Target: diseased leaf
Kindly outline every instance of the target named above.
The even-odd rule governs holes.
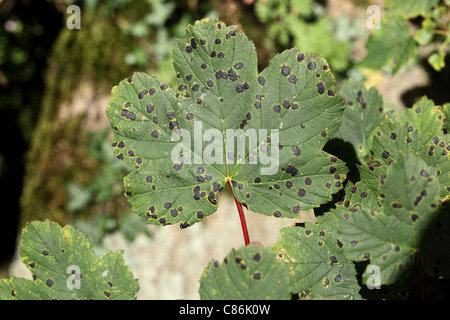
[[[207,267],[204,271],[200,280],[200,285],[199,292],[201,300],[290,300],[291,296],[287,271],[283,263],[275,258],[275,254],[269,249],[256,244],[252,244],[237,250],[233,249],[224,259],[221,263],[216,260],[211,260]]]
[[[445,116],[437,106],[435,106],[433,101],[429,99],[425,96],[424,96],[410,108],[406,109],[405,110],[402,115],[402,119],[406,121],[418,129],[422,139],[423,144],[427,143],[433,138],[437,136],[442,135],[442,128],[444,124],[444,120]]]
[[[107,113],[115,133],[112,144],[115,155],[135,170],[125,178],[125,194],[136,214],[148,217],[148,223],[164,225],[178,223],[183,229],[217,211],[220,190],[230,181],[237,200],[250,210],[275,217],[299,218],[302,210],[311,209],[330,200],[332,195],[342,188],[347,172],[344,162],[321,150],[338,129],[343,109],[343,98],[337,95],[335,82],[326,61],[312,54],[299,53],[296,49],[287,50],[274,57],[265,70],[258,74],[255,47],[240,30],[216,20],[205,19],[187,27],[185,38],[176,40],[173,52],[174,64],[178,79],[178,88],[172,89],[157,79],[139,72],[113,88]]]
[[[350,208],[359,205],[366,209],[373,210],[378,210],[377,192],[374,192],[367,183],[363,180],[358,182],[354,184],[349,180],[345,188],[345,194],[344,199],[337,204],[346,208]],[[378,188],[375,190],[378,191]]]
[[[429,138],[432,134],[440,132],[441,125],[435,133],[433,128],[428,129],[422,124],[422,132],[427,136],[423,139],[420,130],[408,122],[401,123],[397,122],[384,121],[380,126],[374,136],[372,149],[374,154],[375,159],[378,159],[375,166],[373,162],[366,163],[366,166],[360,166],[361,177],[367,181],[374,191],[377,186],[373,183],[373,179],[381,179],[386,170],[386,166],[397,160],[402,153],[410,153],[418,155],[430,166],[435,167],[438,171],[438,178],[441,185],[440,190],[440,196],[442,201],[446,199],[450,196],[450,150],[449,135],[434,136],[433,138]],[[420,119],[414,119],[416,125],[421,127]],[[366,168],[373,168],[372,172],[368,172]],[[422,142],[427,140],[427,144]],[[376,164],[385,164],[383,166]]]
[[[334,137],[340,138],[344,141],[349,142],[353,145],[358,157],[362,161],[367,161],[370,154],[370,143],[369,141],[372,137],[372,133],[382,121],[384,117],[383,100],[376,88],[366,89],[364,85],[360,83],[352,81],[347,81],[338,92],[345,98],[345,109],[341,119],[342,125]]]
[[[107,252],[97,259],[91,243],[88,237],[69,225],[63,228],[47,219],[45,222],[32,222],[23,230],[22,241],[19,251],[22,260],[33,276],[33,280],[13,277],[6,279],[0,280],[0,299],[38,300],[48,300],[52,299],[63,300],[77,299],[84,300],[91,299],[95,300],[112,299],[135,299],[139,288],[138,281],[134,278],[132,273],[124,263],[123,251]]]
[[[311,296],[315,298],[354,299],[360,299],[359,288],[356,278],[356,272],[354,264],[344,256],[341,241],[337,234],[336,221],[333,215],[328,213],[324,216],[318,217],[318,223],[307,223],[302,227],[297,226],[287,227],[281,230],[281,239],[273,245],[273,249],[286,264],[289,269],[289,275],[292,292],[298,294],[300,298]]]
[[[379,190],[379,197],[381,204],[379,210],[371,210],[357,205],[348,210],[341,206],[334,211],[339,220],[339,236],[342,240],[344,253],[347,257],[355,261],[370,261],[370,265],[379,268],[380,285],[391,284],[404,277],[415,268],[415,254],[422,255],[423,248],[436,237],[430,230],[442,214],[439,214],[439,186],[436,169],[429,166],[416,155],[402,153],[394,164],[389,166]],[[372,275],[366,270],[363,276],[363,284]],[[429,267],[430,259],[428,260],[425,267]],[[433,269],[427,268],[430,273]]]

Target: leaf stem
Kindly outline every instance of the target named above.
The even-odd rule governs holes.
[[[421,290],[422,299],[425,300],[426,300],[425,286],[424,281],[422,264],[419,252],[416,252],[415,255],[417,265],[419,273]]]
[[[234,199],[239,213],[240,220],[244,238],[245,246],[248,246],[249,242],[249,236],[244,213],[242,205],[236,198],[234,194],[232,186],[229,180],[228,179],[228,184],[232,193]]]

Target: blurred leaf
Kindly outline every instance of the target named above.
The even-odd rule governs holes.
[[[385,4],[389,11],[394,13],[401,14],[408,18],[412,18],[420,15],[424,16],[428,15],[439,1],[440,0],[387,0]]]
[[[421,29],[416,32],[414,36],[414,40],[421,45],[424,45],[429,43],[433,40],[434,34],[434,30],[436,26],[435,22],[430,19],[426,19],[422,21],[422,25]]]
[[[439,52],[432,53],[428,58],[428,61],[429,63],[433,68],[434,69],[439,72],[440,71],[445,67],[445,61],[446,53],[444,52],[439,51]]]
[[[360,66],[375,69],[380,69],[386,66],[391,68],[393,73],[395,73],[418,55],[418,47],[416,42],[412,36],[406,22],[403,18],[397,16],[388,19],[384,18],[380,29],[374,29],[372,34],[366,44],[366,48],[368,52],[365,58],[359,62]]]
[[[92,198],[92,194],[88,189],[81,186],[73,182],[69,181],[66,186],[68,199],[67,206],[67,210],[70,212],[77,212],[82,210],[86,208]]]

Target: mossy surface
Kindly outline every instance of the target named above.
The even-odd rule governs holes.
[[[61,106],[79,97],[74,96],[82,81],[87,81],[95,87],[92,92],[109,94],[108,88],[133,72],[132,68],[123,63],[124,57],[129,51],[127,37],[111,19],[87,13],[81,16],[82,29],[76,30],[62,29],[48,59],[48,69],[45,76],[46,88],[44,93],[38,122],[32,136],[30,149],[25,160],[26,169],[21,200],[21,210],[20,229],[28,221],[50,219],[64,225],[70,222],[73,217],[66,210],[67,198],[66,185],[69,180],[82,185],[88,184],[99,170],[99,164],[89,157],[86,146],[90,142],[83,126],[83,114],[61,121]],[[92,108],[103,108],[106,106],[92,106]]]

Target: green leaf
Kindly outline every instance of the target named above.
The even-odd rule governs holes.
[[[343,206],[346,208],[350,208],[356,206],[361,206],[368,209],[373,210],[378,210],[378,203],[377,198],[378,194],[372,190],[367,182],[365,180],[357,182],[355,185],[349,180],[345,188],[345,194],[344,199],[337,204],[339,206]]]
[[[438,171],[438,178],[441,185],[440,190],[440,195],[442,202],[450,197],[450,155],[448,151],[450,151],[450,135],[442,135],[432,136],[435,134],[439,134],[443,125],[442,116],[437,109],[431,109],[436,112],[428,112],[431,117],[417,107],[404,116],[416,124],[414,126],[408,122],[391,122],[387,120],[382,123],[374,136],[372,149],[377,162],[383,164],[388,165],[399,158],[402,153],[411,153],[419,156],[429,165],[435,167]],[[368,163],[359,167],[362,178],[368,182],[372,190],[376,190],[376,182],[374,183],[373,179],[380,179],[386,170],[386,166],[375,165]],[[419,116],[415,117],[413,113],[422,114],[427,121],[423,121]],[[437,127],[426,125],[434,122]],[[371,172],[367,171],[367,168],[372,168]]]
[[[201,276],[199,292],[201,300],[259,300],[263,299],[268,300],[286,300],[291,299],[287,270],[282,262],[276,259],[275,254],[268,248],[263,247],[259,245],[252,244],[237,250],[233,249],[224,259],[222,263],[216,260],[211,260]]]
[[[437,71],[439,72],[440,71],[445,67],[445,63],[446,53],[441,51],[433,53],[428,57],[427,62]]]
[[[450,103],[446,103],[441,106],[440,107],[441,112],[444,114],[445,118],[443,128],[442,130],[444,134],[446,134],[450,132]]]
[[[250,210],[267,215],[292,218],[299,217],[301,210],[308,210],[330,200],[332,194],[343,188],[347,170],[343,162],[321,149],[339,128],[343,107],[343,98],[335,94],[336,85],[327,62],[313,54],[304,54],[295,49],[287,50],[274,57],[265,70],[258,74],[255,47],[235,26],[228,27],[220,21],[205,19],[187,27],[185,38],[176,40],[173,52],[174,65],[178,79],[178,87],[175,91],[154,77],[138,73],[113,88],[107,113],[115,133],[112,144],[115,155],[135,170],[125,178],[125,194],[137,214],[148,217],[148,223],[164,225],[178,223],[185,228],[217,211],[219,192],[230,181],[237,199]]]
[[[419,15],[423,15],[424,16],[428,15],[439,1],[440,0],[410,0],[406,1],[388,0],[386,3],[386,7],[392,12],[398,14],[404,15],[406,18],[410,18],[415,17]]]
[[[396,17],[382,19],[382,25],[380,29],[375,29],[373,34],[371,35],[366,44],[366,48],[368,52],[367,56],[360,62],[360,66],[375,69],[380,69],[386,66],[390,67],[393,73],[395,73],[403,66],[418,55],[418,46],[412,35],[410,33],[405,19],[399,16],[394,16]]]
[[[397,161],[388,167],[387,172],[380,187],[379,195],[381,206],[379,212],[355,206],[349,210],[339,206],[335,212],[339,219],[339,236],[342,240],[344,252],[347,257],[355,261],[363,261],[370,260],[370,265],[380,267],[380,285],[393,283],[405,276],[414,269],[414,254],[421,253],[423,246],[436,236],[430,236],[430,228],[438,218],[439,191],[439,183],[437,179],[437,172],[435,168],[427,166],[425,162],[413,154],[402,154]],[[363,277],[364,284],[371,275],[366,270]]]
[[[107,299],[135,299],[139,288],[138,281],[134,278],[132,273],[124,263],[123,251],[107,252],[97,259],[91,243],[88,237],[69,225],[63,228],[47,219],[44,223],[37,221],[31,223],[23,230],[22,241],[19,251],[22,260],[33,276],[33,280],[12,277],[8,279],[0,280],[0,299],[16,299],[23,300],[38,299],[42,300],[53,299],[61,300],[78,299],[83,300],[92,299],[96,300]]]
[[[402,119],[408,122],[418,129],[420,133],[422,140],[424,144],[429,142],[433,138],[437,136],[442,135],[442,128],[444,124],[444,120],[445,116],[441,111],[438,106],[435,106],[434,102],[425,96],[424,96],[410,108],[406,109],[405,110],[402,115]]]
[[[353,299],[359,299],[359,287],[356,280],[356,272],[354,264],[344,256],[340,239],[337,234],[336,221],[333,215],[328,214],[318,217],[318,223],[305,223],[304,227],[293,226],[285,228],[281,230],[281,240],[274,244],[273,249],[286,263],[289,269],[289,274],[290,282],[293,293],[298,293],[301,298],[309,296],[316,298]]]
[[[368,89],[361,83],[351,81],[347,81],[338,92],[345,98],[345,109],[341,119],[342,125],[334,137],[339,138],[345,141],[351,143],[357,153],[358,158],[362,161],[366,160],[370,153],[370,145],[369,141],[372,137],[372,133],[384,118],[383,99],[375,87]]]

